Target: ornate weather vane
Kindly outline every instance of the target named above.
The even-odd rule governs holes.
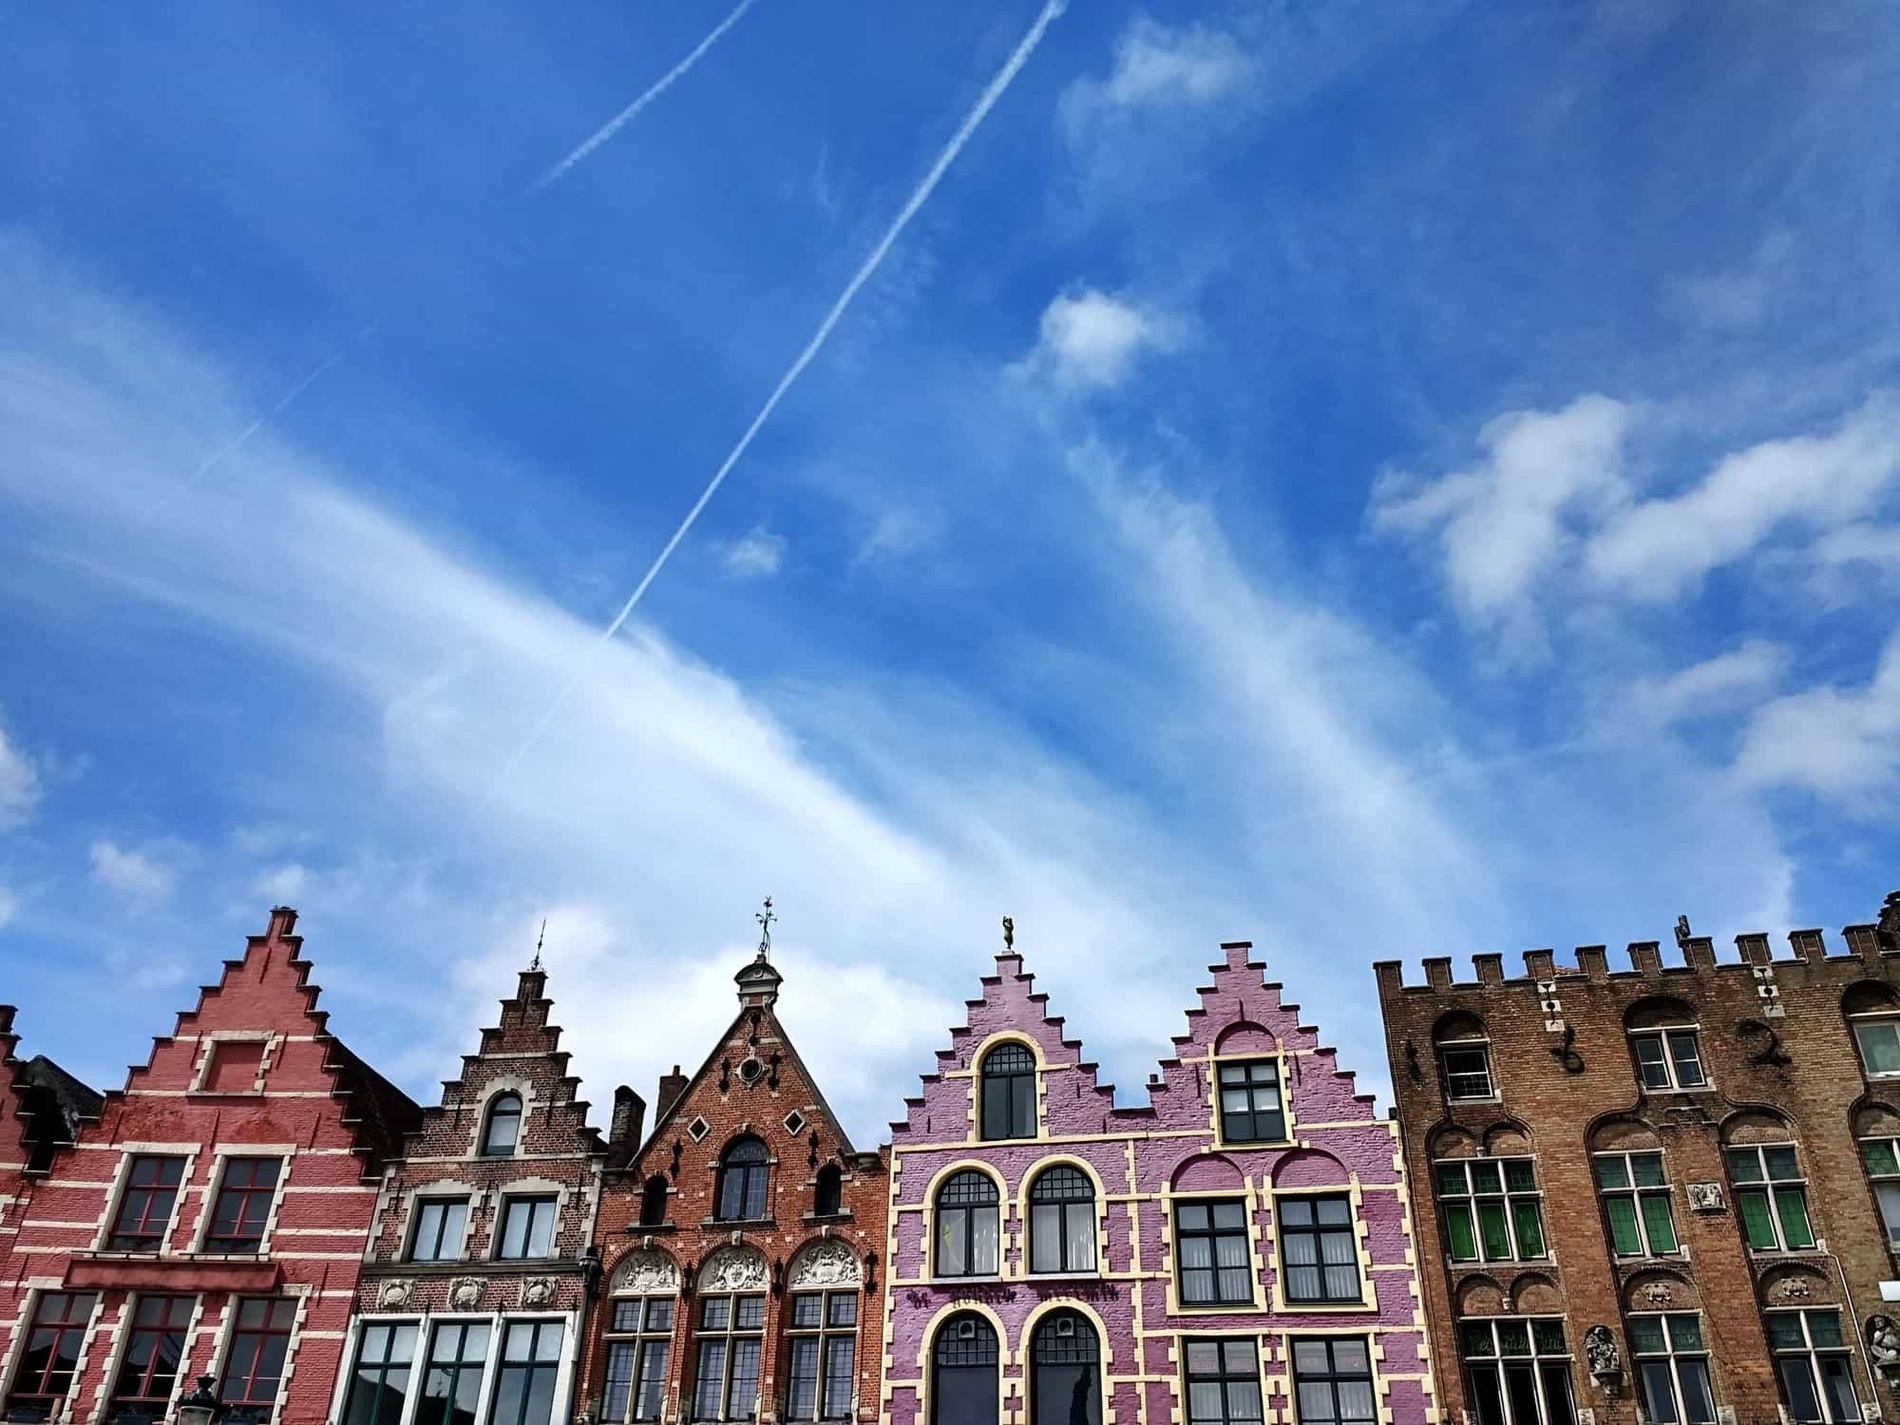
[[[529,968],[531,972],[541,972],[543,968],[542,956],[547,922],[545,917],[541,923],[534,956]]]
[[[762,911],[754,915],[761,928],[761,938],[758,949],[758,959],[763,960],[768,959],[771,946],[771,926],[777,919],[772,907],[772,900],[770,896],[764,899]]]

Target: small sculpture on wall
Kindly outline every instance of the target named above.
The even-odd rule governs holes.
[[[1686,1185],[1687,1198],[1692,1212],[1720,1212],[1725,1210],[1725,1202],[1722,1185],[1718,1182],[1691,1182]]]
[[[550,1277],[534,1277],[526,1280],[522,1289],[521,1299],[523,1307],[532,1308],[543,1308],[553,1304],[556,1292],[555,1280]]]
[[[1900,1378],[1900,1328],[1891,1316],[1876,1314],[1868,1318],[1866,1329],[1869,1351],[1876,1367],[1891,1380]]]
[[[456,1279],[451,1285],[449,1293],[449,1303],[452,1310],[465,1311],[473,1310],[480,1306],[485,1282],[481,1278],[466,1277]]]
[[[1608,1394],[1614,1396],[1619,1392],[1624,1374],[1624,1367],[1615,1337],[1607,1326],[1598,1323],[1587,1330],[1584,1337],[1584,1349],[1592,1381]]]
[[[410,1279],[394,1279],[384,1283],[378,1294],[378,1303],[381,1310],[400,1310],[407,1305],[415,1283]]]

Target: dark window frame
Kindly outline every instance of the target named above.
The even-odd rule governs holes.
[[[1030,1275],[1092,1275],[1099,1270],[1100,1251],[1095,1183],[1079,1168],[1067,1163],[1058,1163],[1040,1170],[1029,1189],[1028,1255]],[[1087,1261],[1076,1260],[1082,1253],[1070,1250],[1079,1245],[1080,1233],[1072,1231],[1072,1219],[1079,1215],[1087,1228]],[[1056,1245],[1056,1266],[1040,1265],[1046,1245],[1053,1240]],[[1053,1238],[1047,1228],[1052,1209],[1056,1228]]]
[[[21,1335],[24,1341],[4,1400],[8,1419],[49,1419],[58,1414],[74,1388],[79,1359],[83,1353],[98,1294],[90,1292],[41,1291],[34,1300],[32,1312]],[[41,1409],[45,1412],[37,1417],[24,1412]]]
[[[1245,1198],[1176,1198],[1174,1205],[1176,1295],[1183,1308],[1217,1306],[1255,1306],[1257,1289]],[[1242,1263],[1222,1263],[1221,1245],[1238,1241]],[[1229,1291],[1234,1273],[1241,1274],[1242,1291]],[[1223,1209],[1232,1209],[1226,1216],[1239,1220],[1222,1223]],[[1205,1252],[1189,1247],[1188,1243],[1205,1244]],[[1197,1285],[1204,1279],[1207,1285],[1205,1294]],[[1205,1255],[1205,1264],[1189,1258]]]
[[[788,1341],[787,1400],[785,1420],[806,1422],[845,1422],[856,1418],[856,1344],[859,1324],[858,1289],[789,1292],[785,1332]],[[809,1390],[808,1399],[801,1399],[801,1391]]]
[[[248,1422],[252,1425],[271,1419],[281,1395],[290,1342],[296,1324],[297,1300],[283,1297],[237,1297],[218,1392],[227,1409],[220,1421]],[[261,1321],[246,1323],[247,1308],[261,1306]],[[261,1382],[270,1382],[268,1398],[258,1393]]]
[[[763,1139],[754,1134],[746,1134],[728,1145],[720,1157],[717,1174],[714,1218],[723,1222],[757,1222],[771,1220],[770,1187],[771,1154]]]
[[[429,1333],[422,1388],[415,1414],[415,1425],[457,1425],[465,1418],[471,1422],[481,1410],[481,1389],[495,1335],[491,1320],[437,1319]],[[470,1356],[471,1339],[476,1343],[474,1356]]]
[[[170,1233],[187,1160],[184,1155],[160,1154],[131,1154],[104,1248],[115,1252],[161,1253]],[[143,1165],[156,1165],[153,1183],[139,1182]],[[162,1202],[162,1212],[154,1210]]]
[[[494,1390],[489,1405],[488,1425],[552,1425],[555,1402],[553,1398],[566,1338],[564,1320],[534,1318],[503,1318],[499,1324],[500,1341],[496,1363]],[[545,1378],[548,1413],[543,1418],[532,1415],[538,1386]],[[512,1387],[519,1392],[512,1419],[503,1412],[503,1400]],[[548,1332],[554,1333],[553,1354],[542,1354],[541,1345]],[[528,1343],[526,1356],[510,1355],[523,1335]]]
[[[198,1297],[188,1293],[140,1293],[124,1307],[130,1323],[123,1352],[115,1369],[105,1418],[112,1420],[119,1411],[157,1416],[167,1414],[179,1384],[179,1370]],[[169,1353],[169,1371],[160,1367]],[[148,1320],[148,1306],[158,1309],[150,1314],[158,1319]]]
[[[1372,1360],[1369,1339],[1362,1336],[1293,1336],[1288,1339],[1288,1367],[1297,1418],[1303,1425],[1374,1425],[1378,1418],[1377,1372]],[[1365,1382],[1371,1413],[1363,1415],[1347,1415],[1342,1405],[1341,1386]],[[1332,1402],[1331,1415],[1309,1417],[1305,1404],[1304,1387],[1325,1387]],[[1357,1346],[1365,1358],[1365,1369],[1340,1367],[1338,1352],[1340,1346]],[[1325,1369],[1318,1371],[1302,1368],[1303,1348],[1323,1347],[1326,1360]]]
[[[947,1318],[938,1328],[931,1343],[930,1425],[1000,1425],[1000,1345],[993,1324],[978,1312],[962,1311]],[[988,1412],[980,1417],[966,1410],[951,1418],[944,1416],[945,1372],[966,1372],[972,1381],[980,1371],[987,1377],[988,1390],[983,1393]]]
[[[495,1260],[506,1261],[553,1260],[558,1254],[559,1216],[560,1198],[558,1194],[534,1192],[504,1195],[497,1215],[493,1256]],[[510,1250],[514,1226],[520,1214],[527,1214],[520,1252]],[[534,1252],[536,1228],[546,1223],[546,1251]]]
[[[1181,1340],[1185,1409],[1188,1425],[1260,1425],[1264,1418],[1264,1400],[1259,1364],[1258,1338],[1249,1336],[1188,1337]],[[1206,1392],[1196,1392],[1196,1387],[1212,1387],[1219,1394],[1219,1410],[1211,1413],[1197,1409]],[[1213,1354],[1213,1369],[1206,1369],[1209,1349]],[[1245,1352],[1244,1364],[1233,1359],[1238,1352]],[[1251,1392],[1252,1410],[1246,1409],[1246,1399]]]
[[[521,1131],[525,1121],[525,1104],[521,1093],[506,1090],[491,1099],[484,1115],[477,1156],[487,1158],[506,1158],[516,1156],[519,1151]],[[497,1142],[497,1123],[509,1123],[509,1135],[505,1144]]]
[[[418,1196],[415,1200],[414,1221],[407,1254],[408,1260],[420,1262],[456,1261],[461,1259],[466,1247],[469,1205],[467,1196]],[[448,1228],[454,1209],[460,1208],[460,1217],[453,1234]],[[432,1214],[438,1215],[432,1233],[429,1226]],[[430,1247],[426,1254],[423,1248],[426,1241]]]
[[[999,1275],[1001,1259],[1001,1194],[994,1179],[976,1168],[962,1168],[954,1172],[941,1183],[933,1200],[932,1272],[937,1277],[989,1277]],[[978,1223],[986,1213],[989,1220],[988,1246],[991,1259],[989,1267],[979,1270],[977,1257]],[[947,1230],[960,1222],[962,1231],[962,1262],[947,1260],[951,1250]]]
[[[1366,1283],[1361,1270],[1357,1216],[1350,1192],[1276,1195],[1274,1213],[1279,1233],[1282,1294],[1288,1305],[1360,1305],[1366,1300]],[[1310,1268],[1320,1285],[1317,1294],[1295,1292],[1294,1285],[1302,1271]],[[1288,1243],[1295,1239],[1311,1240],[1312,1260],[1296,1262]],[[1333,1272],[1342,1266],[1350,1270],[1353,1284],[1350,1293],[1334,1291]],[[1343,1239],[1347,1247],[1344,1261],[1329,1261],[1325,1254],[1328,1240]],[[1344,1222],[1321,1222],[1322,1208],[1343,1207]],[[1311,1215],[1306,1222],[1296,1220],[1302,1207]]]
[[[283,1170],[283,1159],[276,1156],[229,1156],[222,1161],[218,1186],[212,1205],[201,1250],[213,1255],[256,1255],[262,1251]],[[258,1181],[265,1174],[267,1181]]]
[[[600,1419],[603,1425],[622,1425],[658,1421],[664,1411],[673,1336],[678,1317],[679,1301],[673,1294],[614,1297],[610,1303],[603,1338],[607,1351],[607,1368]]]
[[[751,1421],[756,1417],[763,1370],[764,1327],[768,1304],[764,1293],[746,1292],[694,1297],[698,1318],[692,1329],[694,1356],[690,1382],[682,1380],[682,1399],[681,1422],[716,1422]],[[750,1398],[735,1412],[733,1395],[739,1363],[747,1346],[752,1348],[748,1375]],[[704,1410],[709,1383],[717,1397],[712,1411]],[[708,1380],[709,1362],[716,1359],[715,1380]]]
[[[1103,1389],[1100,1337],[1091,1320],[1081,1312],[1064,1306],[1041,1317],[1031,1335],[1028,1352],[1029,1425],[1101,1425]],[[1076,1388],[1087,1380],[1093,1385],[1085,1394],[1081,1421],[1076,1420]],[[1076,1374],[1075,1382],[1062,1389],[1069,1373]]]
[[[421,1324],[413,1319],[371,1319],[361,1322],[339,1425],[400,1425],[413,1381]],[[371,1359],[372,1345],[377,1348],[377,1358]],[[370,1392],[367,1400],[358,1392]]]
[[[1221,1143],[1238,1145],[1288,1142],[1291,1125],[1287,1108],[1282,1060],[1276,1056],[1217,1061],[1215,1079]],[[1271,1102],[1263,1108],[1259,1098],[1264,1090],[1271,1090]],[[1232,1099],[1244,1099],[1244,1106],[1231,1106]]]
[[[1463,1368],[1474,1425],[1576,1425],[1576,1407],[1572,1358],[1563,1317],[1469,1317],[1457,1321],[1458,1355]],[[1482,1338],[1482,1348],[1473,1344]]]
[[[1627,1030],[1633,1064],[1639,1085],[1645,1092],[1702,1092],[1714,1088],[1701,1050],[1699,1024],[1673,1023]],[[1687,1083],[1683,1070],[1685,1063],[1693,1064],[1697,1080]],[[1645,1057],[1642,1046],[1653,1044],[1657,1051],[1656,1057]]]
[[[1037,1059],[1033,1051],[1019,1041],[1007,1040],[995,1045],[983,1057],[979,1072],[979,1136],[984,1142],[1029,1139],[1037,1137]]]

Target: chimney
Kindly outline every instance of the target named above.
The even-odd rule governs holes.
[[[630,1086],[622,1085],[615,1089],[613,1112],[609,1136],[609,1148],[616,1153],[631,1149],[640,1138],[644,1121],[645,1103]]]
[[[687,1077],[682,1074],[681,1065],[675,1064],[670,1074],[664,1075],[660,1078],[656,1103],[656,1120],[665,1115],[685,1091],[688,1083]]]
[[[267,938],[273,940],[288,939],[292,937],[297,918],[297,911],[293,908],[281,905],[271,908]]]

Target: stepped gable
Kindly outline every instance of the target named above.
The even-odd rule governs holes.
[[[97,1118],[104,1097],[43,1054],[24,1061],[17,1057],[19,1037],[14,1028],[16,1009],[10,1005],[0,1005],[0,1075],[7,1089],[0,1097],[0,1175],[16,1172],[44,1172],[59,1147],[72,1144],[84,1123]]]
[[[952,1133],[961,1138],[969,1119],[971,1098],[966,1081],[948,1081],[944,1075],[973,1073],[975,1052],[999,1031],[1032,1041],[1045,1068],[1072,1069],[1071,1085],[1046,1100],[1050,1133],[1105,1132],[1115,1111],[1115,1086],[1099,1082],[1098,1065],[1082,1059],[1083,1041],[1064,1036],[1064,1017],[1048,1014],[1048,994],[1034,990],[1034,975],[1024,970],[1023,956],[1011,949],[996,955],[997,974],[981,977],[982,997],[966,1001],[966,1023],[951,1030],[950,1048],[937,1051],[937,1072],[921,1076],[923,1094],[906,1099],[907,1116],[890,1124],[894,1148],[900,1151],[910,1142],[937,1142]]]
[[[1182,1062],[1218,1054],[1285,1052],[1289,1058],[1287,1094],[1305,1121],[1362,1122],[1375,1118],[1376,1096],[1357,1092],[1354,1072],[1338,1067],[1336,1048],[1320,1044],[1318,1028],[1302,1023],[1299,1005],[1283,1002],[1284,985],[1263,978],[1267,963],[1252,958],[1252,943],[1243,941],[1222,943],[1223,960],[1209,967],[1214,983],[1197,988],[1200,1004],[1187,1011],[1188,1033],[1172,1038],[1177,1054],[1160,1062],[1161,1082],[1148,1084],[1150,1108],[1117,1110],[1118,1121],[1150,1113],[1167,1127],[1201,1126],[1207,1118],[1206,1064]]]
[[[364,1179],[378,1178],[386,1162],[399,1154],[403,1136],[420,1124],[420,1107],[327,1030],[328,1013],[317,1008],[321,988],[308,982],[312,964],[301,956],[303,937],[292,933],[298,913],[289,907],[274,907],[265,934],[248,936],[243,956],[225,961],[217,984],[201,986],[196,1007],[179,1013],[172,1035],[156,1036],[146,1064],[130,1066],[124,1089],[106,1090],[99,1117],[109,1122],[124,1112],[128,1099],[151,1093],[170,1093],[177,1084],[197,1084],[210,1069],[211,1047],[221,1034],[252,1035],[260,1025],[280,1024],[300,1015],[323,1052],[320,1069],[333,1082],[332,1096],[342,1104],[341,1123],[352,1129]],[[269,1070],[286,1052],[286,1036],[280,1029],[267,1036],[262,1069]],[[154,1111],[149,1105],[142,1112],[149,1123]],[[106,1135],[116,1141],[116,1127]]]

